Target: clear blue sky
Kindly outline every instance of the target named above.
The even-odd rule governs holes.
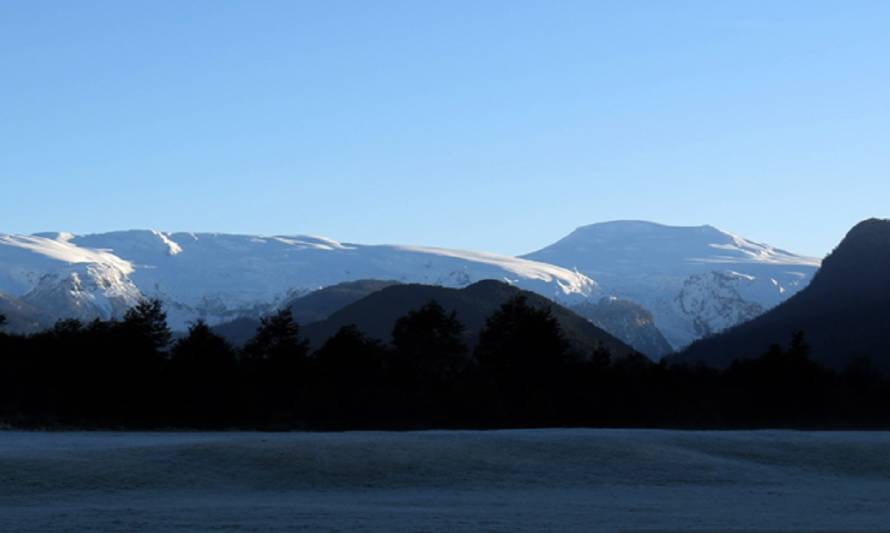
[[[612,219],[644,219],[673,224],[710,224],[802,253],[823,256],[859,218],[890,215],[890,1],[834,1],[454,1],[78,1],[3,0],[0,13],[0,232],[72,231],[89,232],[131,228],[256,233],[314,233],[346,241],[418,243],[520,254],[546,245],[580,225]]]

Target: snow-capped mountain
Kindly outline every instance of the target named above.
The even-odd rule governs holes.
[[[180,233],[170,234],[157,231],[129,231],[79,236],[62,233],[31,235],[0,235],[0,293],[6,293],[57,317],[114,318],[142,297],[159,298],[164,302],[172,327],[179,328],[200,317],[215,323],[243,315],[256,315],[268,311],[296,295],[340,282],[362,279],[380,279],[458,287],[462,287],[487,278],[501,280],[554,299],[569,302],[581,300],[597,292],[597,285],[588,277],[566,269],[529,260],[483,253],[417,246],[347,244],[315,236],[262,236]]]
[[[42,313],[42,324],[69,317],[85,319],[117,317],[144,296],[164,301],[173,328],[181,328],[199,317],[216,324],[241,316],[258,316],[310,291],[348,281],[371,279],[461,287],[486,279],[502,280],[569,305],[591,298],[596,302],[609,295],[642,305],[673,348],[681,348],[696,339],[747,320],[780,303],[806,285],[821,262],[757,243],[708,226],[674,227],[645,222],[621,221],[584,226],[552,245],[521,258],[420,246],[349,244],[319,237],[173,233],[140,230],[78,236],[61,232],[32,235],[0,235],[0,292]],[[612,331],[629,343],[635,340]]]
[[[783,301],[805,286],[819,267],[820,261],[754,242],[710,226],[676,227],[640,221],[616,221],[583,226],[554,244],[522,257],[576,270],[596,280],[603,293],[640,303],[653,314],[656,325],[674,348],[681,348],[698,338],[750,319]]]

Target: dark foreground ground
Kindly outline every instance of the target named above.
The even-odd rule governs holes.
[[[396,433],[163,433],[0,432],[0,531],[359,531],[605,531],[666,528],[843,529],[890,529],[890,432],[689,432],[634,430],[519,430],[515,431],[443,431]]]

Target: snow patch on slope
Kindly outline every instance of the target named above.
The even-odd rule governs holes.
[[[769,245],[748,240],[728,232],[713,228],[731,240],[730,242],[720,243],[710,243],[708,247],[728,253],[726,255],[718,256],[692,258],[689,260],[707,263],[747,263],[781,265],[804,265],[818,268],[821,263],[819,259],[801,256],[773,247]]]
[[[352,250],[356,247],[345,245],[331,239],[315,236],[295,236],[291,237],[279,236],[272,239],[284,244],[296,247],[299,249],[310,249],[330,251],[339,250]],[[263,242],[262,238],[254,242]]]
[[[152,233],[158,237],[167,247],[168,251],[168,255],[172,256],[177,255],[182,252],[182,248],[175,242],[171,240],[167,234],[159,231],[153,230]]]

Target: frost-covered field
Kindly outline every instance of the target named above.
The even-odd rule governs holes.
[[[525,430],[488,432],[338,433],[82,433],[0,432],[0,531],[435,531],[610,531],[635,528],[886,529],[890,523],[890,433],[854,432],[832,433],[768,431],[756,432],[692,432],[612,430]]]

